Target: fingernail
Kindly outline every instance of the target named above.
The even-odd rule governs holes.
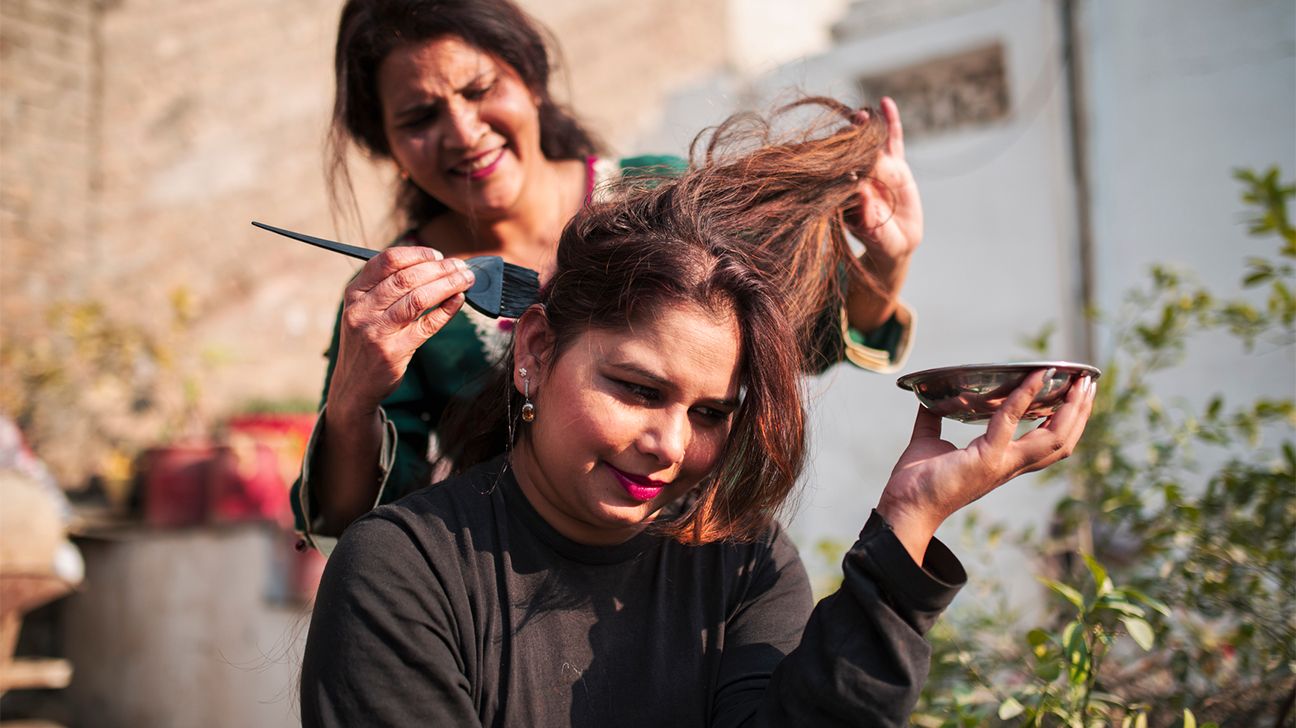
[[[434,259],[439,261],[444,259],[444,255],[438,250],[433,248],[431,249],[434,256]]]
[[[454,262],[457,268],[462,271],[469,271],[469,268],[465,261],[461,259],[455,259]]]
[[[1053,378],[1056,373],[1056,368],[1051,367],[1044,371],[1043,381],[1046,383]]]

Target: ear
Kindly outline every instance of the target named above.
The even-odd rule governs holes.
[[[513,385],[518,392],[523,391],[523,378],[520,373],[521,368],[527,368],[531,394],[535,394],[545,374],[546,366],[551,362],[555,341],[555,337],[542,304],[534,304],[525,311],[515,324],[514,331],[514,369],[512,373]]]

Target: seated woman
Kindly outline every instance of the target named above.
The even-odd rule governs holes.
[[[1036,374],[1014,392],[982,435],[962,450],[940,439],[941,419],[920,408],[912,435],[859,539],[845,556],[843,587],[814,607],[803,565],[776,517],[800,474],[805,454],[805,421],[799,377],[820,304],[842,284],[837,272],[852,263],[841,233],[843,204],[876,158],[886,133],[879,123],[865,123],[730,155],[728,141],[746,151],[744,125],[723,127],[708,163],[676,179],[625,190],[620,198],[579,211],[560,238],[555,269],[538,303],[518,320],[505,376],[457,419],[445,446],[460,474],[361,517],[342,535],[320,585],[303,661],[300,712],[305,726],[401,725],[506,726],[788,726],[903,725],[925,680],[930,652],[923,635],[966,580],[962,567],[933,534],[946,517],[1013,477],[1066,458],[1082,433],[1095,391],[1086,379],[1045,424],[1014,441],[1016,424],[1043,380]],[[851,110],[821,101],[845,120]]]

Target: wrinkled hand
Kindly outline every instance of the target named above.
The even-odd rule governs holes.
[[[335,420],[371,415],[383,400],[394,391],[402,379],[415,351],[430,337],[444,327],[463,305],[465,291],[472,286],[473,274],[462,260],[444,258],[436,249],[420,246],[400,246],[387,249],[367,262],[345,291],[338,354],[327,397],[330,418]]]
[[[881,99],[881,111],[888,130],[887,139],[880,152],[870,177],[859,179],[857,204],[846,212],[846,222],[851,234],[865,244],[868,262],[883,273],[908,260],[923,239],[923,214],[917,185],[905,157],[903,133],[898,107],[892,99],[885,97]],[[856,117],[859,122],[868,121],[869,111],[860,110]]]
[[[1044,383],[1044,371],[1032,375],[1011,394],[989,422],[986,432],[961,449],[940,438],[942,418],[920,406],[911,441],[899,460],[876,508],[887,521],[910,553],[920,565],[928,544],[940,524],[949,516],[1020,474],[1041,470],[1069,456],[1083,432],[1093,406],[1097,383],[1087,375],[1072,385],[1062,406],[1038,427],[1014,441],[1017,424]]]

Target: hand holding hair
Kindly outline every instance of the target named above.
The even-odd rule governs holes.
[[[922,241],[924,229],[921,201],[913,174],[906,160],[902,125],[898,107],[892,98],[884,97],[880,100],[881,114],[886,126],[887,135],[871,172],[860,177],[857,188],[856,204],[847,210],[846,221],[850,232],[866,245],[869,262],[880,269],[888,268],[908,259]],[[866,108],[856,113],[857,124],[871,119],[871,112]]]
[[[854,203],[845,211],[844,218],[848,231],[866,247],[859,260],[878,281],[878,292],[851,289],[848,305],[851,326],[866,332],[884,323],[897,309],[899,292],[906,278],[911,257],[922,241],[924,233],[923,212],[917,184],[905,157],[903,131],[898,106],[888,96],[880,100],[881,114],[886,126],[886,139],[879,149],[872,171],[859,175]],[[865,124],[872,118],[868,108],[855,113],[854,124]]]
[[[1079,439],[1092,410],[1097,383],[1087,376],[1072,386],[1062,407],[1035,429],[1014,440],[1017,424],[1046,379],[1043,371],[1028,377],[1009,397],[989,422],[986,432],[961,449],[941,438],[942,418],[920,406],[910,442],[893,471],[876,508],[919,565],[936,530],[949,516],[1020,474],[1043,469],[1069,456]]]

